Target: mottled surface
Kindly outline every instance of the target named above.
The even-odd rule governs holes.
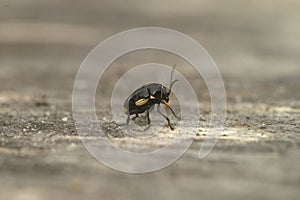
[[[295,0],[281,1],[199,1],[193,0],[185,2],[177,1],[108,1],[52,0],[47,2],[30,0],[0,0],[0,7],[0,199],[73,199],[263,199],[300,199],[300,171],[300,95],[299,91],[300,79],[300,27],[300,2]],[[209,95],[205,87],[191,71],[184,72],[198,93],[203,112],[200,118],[201,126],[196,135],[195,141],[189,150],[174,164],[157,172],[140,175],[126,174],[107,168],[97,161],[85,150],[76,131],[72,117],[71,100],[73,82],[78,68],[89,51],[101,41],[115,33],[139,26],[158,26],[175,29],[192,37],[204,46],[219,67],[224,79],[228,103],[224,133],[211,153],[203,161],[197,158],[201,142],[205,139],[210,112]],[[172,65],[176,63],[180,66],[187,64],[174,56],[146,50],[116,61],[102,83],[107,87],[99,88],[97,107],[98,116],[113,141],[118,142],[125,148],[140,149],[162,147],[173,134],[167,128],[158,136],[146,141],[136,138],[119,135],[115,124],[110,119],[108,98],[115,82],[130,66],[151,61]]]

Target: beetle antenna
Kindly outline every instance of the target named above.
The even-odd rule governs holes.
[[[170,89],[171,91],[172,87],[178,80],[177,79],[173,81],[170,85]]]
[[[171,73],[170,82],[170,87],[171,87],[173,76],[176,65],[175,63],[174,65]]]
[[[171,93],[172,86],[174,85],[174,82],[175,84],[178,80],[171,81],[173,80],[173,75],[175,70],[176,64],[174,64],[171,74],[170,83],[170,89],[169,87]]]

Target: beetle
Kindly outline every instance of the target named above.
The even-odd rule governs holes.
[[[157,83],[152,83],[144,85],[136,89],[125,101],[123,106],[124,112],[127,116],[126,124],[129,124],[130,116],[136,114],[132,119],[133,120],[139,116],[139,114],[144,113],[146,110],[148,125],[147,130],[150,126],[151,121],[149,114],[154,108],[155,104],[157,104],[157,110],[161,116],[162,116],[166,119],[171,130],[175,130],[171,123],[169,118],[160,111],[160,104],[162,104],[171,111],[174,116],[178,119],[180,118],[175,113],[173,109],[167,104],[169,101],[169,97],[172,91],[171,92],[172,87],[178,80],[172,81],[175,68],[176,65],[174,65],[171,73],[170,84],[169,88],[161,84]]]

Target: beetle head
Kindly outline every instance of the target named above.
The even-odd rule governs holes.
[[[164,86],[163,87],[161,93],[161,99],[165,101],[167,104],[169,101],[169,96],[171,92],[172,91],[168,88]]]

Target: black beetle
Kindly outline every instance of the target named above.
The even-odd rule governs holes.
[[[169,127],[173,130],[175,129],[174,128],[171,124],[170,119],[160,111],[160,105],[161,103],[165,105],[172,113],[175,117],[179,119],[179,118],[175,113],[171,107],[167,104],[169,101],[169,95],[170,97],[172,86],[179,80],[176,80],[172,81],[173,75],[175,68],[176,65],[174,65],[171,74],[170,83],[170,87],[168,88],[158,83],[152,83],[144,85],[137,89],[125,100],[124,105],[124,113],[128,116],[127,119],[127,123],[128,125],[130,119],[130,115],[136,114],[134,115],[136,115],[133,119],[137,118],[138,114],[142,113],[147,112],[148,126],[146,129],[150,127],[150,121],[149,112],[153,110],[155,104],[157,104],[157,111],[167,120],[168,124]]]

